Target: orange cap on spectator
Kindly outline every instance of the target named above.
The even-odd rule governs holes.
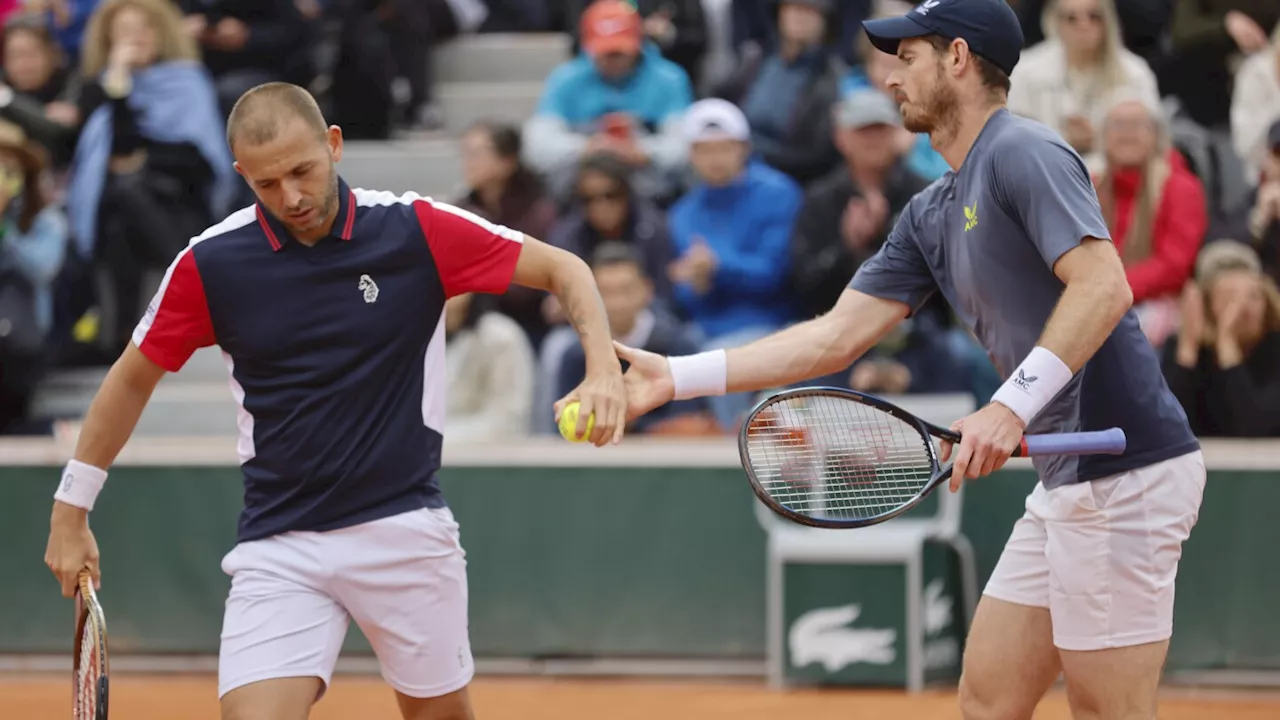
[[[582,16],[580,33],[583,47],[587,53],[593,56],[615,52],[633,54],[641,52],[643,40],[643,27],[642,20],[633,5],[622,0],[597,0],[585,10]]]

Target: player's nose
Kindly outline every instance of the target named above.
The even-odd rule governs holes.
[[[282,198],[286,208],[293,209],[297,209],[301,206],[303,195],[299,187],[291,184],[285,184],[281,187],[283,191]]]

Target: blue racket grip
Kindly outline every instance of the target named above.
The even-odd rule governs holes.
[[[1115,427],[1107,430],[1086,432],[1042,434],[1024,436],[1016,455],[1021,457],[1041,455],[1052,455],[1123,454],[1126,448],[1126,436],[1121,428]]]

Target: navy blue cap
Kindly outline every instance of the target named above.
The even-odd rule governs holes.
[[[1003,0],[925,0],[903,16],[863,21],[863,26],[874,46],[883,52],[896,55],[900,40],[935,35],[950,39],[964,39],[972,52],[990,62],[1009,75],[1019,60],[1024,38],[1016,12]]]

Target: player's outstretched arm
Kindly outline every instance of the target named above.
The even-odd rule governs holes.
[[[626,374],[629,418],[637,417],[672,400],[737,392],[756,391],[798,382],[838,371],[846,367],[878,342],[890,329],[907,316],[909,309],[905,303],[875,297],[849,288],[842,295],[834,308],[822,316],[790,327],[741,347],[677,357],[664,357],[615,343],[619,355],[631,365]]]
[[[581,384],[555,405],[556,420],[565,405],[573,401],[580,401],[578,436],[585,432],[587,419],[594,413],[596,419],[589,440],[597,446],[620,442],[625,428],[627,395],[622,378],[621,365],[614,351],[605,309],[591,270],[582,259],[567,251],[526,236],[511,282],[550,292],[557,297],[579,338],[586,358],[586,376]]]
[[[96,584],[100,579],[97,545],[87,525],[87,515],[105,479],[106,469],[112,464],[132,433],[146,405],[165,370],[144,356],[134,344],[130,343],[108,373],[85,415],[73,458],[65,471],[53,507],[45,561],[58,579],[65,597],[72,597],[80,570],[90,568]]]

